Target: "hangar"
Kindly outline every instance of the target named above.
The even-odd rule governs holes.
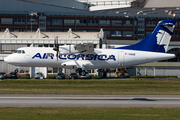
[[[142,65],[148,67],[153,67],[153,70],[164,66],[166,70],[167,69],[171,69],[178,71],[180,68],[179,62],[180,52],[180,44],[179,40],[180,36],[180,15],[179,8],[180,4],[178,0],[174,0],[174,2],[161,0],[158,1],[152,0],[101,0],[97,2],[90,0],[88,2],[79,0],[80,1],[66,0],[67,1],[59,0],[48,1],[46,0],[8,0],[4,1],[0,1],[0,67],[0,71],[8,73],[14,69],[14,66],[8,65],[3,61],[4,57],[13,52],[19,47],[28,46],[32,45],[42,47],[53,47],[53,42],[54,36],[58,36],[62,44],[75,44],[78,42],[85,42],[90,41],[94,43],[96,47],[112,48],[118,45],[130,45],[136,43],[140,40],[149,35],[160,20],[165,19],[174,19],[177,21],[176,26],[170,44],[168,52],[176,54],[177,58],[165,61],[161,61],[161,67],[159,61],[155,66],[155,63],[150,63],[147,65]],[[154,71],[149,73],[146,68],[141,69],[142,74],[149,75],[154,75]],[[48,68],[48,73],[53,73],[57,72],[56,68]],[[29,72],[29,68],[22,68],[24,71]],[[103,29],[103,35],[100,33],[102,27]],[[137,70],[136,66],[131,70]],[[157,69],[155,73],[158,74]]]

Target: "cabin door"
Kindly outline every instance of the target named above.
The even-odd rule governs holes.
[[[119,51],[118,54],[118,66],[123,66],[124,64],[124,52],[123,51]]]

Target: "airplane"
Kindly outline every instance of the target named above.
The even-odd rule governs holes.
[[[82,76],[86,75],[86,70],[95,69],[100,69],[119,68],[123,68],[140,64],[157,61],[163,60],[170,59],[175,57],[175,55],[166,53],[175,26],[176,20],[161,20],[158,24],[152,33],[148,36],[139,42],[133,45],[126,46],[109,49],[95,49],[92,43],[81,43],[74,45],[69,45],[59,46],[57,36],[55,39],[55,47],[48,47],[50,48],[42,47],[23,47],[18,49],[12,54],[6,57],[4,61],[10,64],[18,66],[33,67],[59,67],[69,69],[77,69]]]

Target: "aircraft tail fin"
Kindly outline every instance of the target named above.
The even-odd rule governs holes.
[[[138,50],[143,51],[156,52],[160,52],[164,53],[168,51],[167,50],[172,34],[173,33],[176,22],[175,20],[162,20],[164,21],[160,21],[152,33],[148,36],[139,42],[133,45],[121,47],[115,48],[113,49],[121,49]]]

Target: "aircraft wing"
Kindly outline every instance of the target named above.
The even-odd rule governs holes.
[[[86,52],[93,52],[94,50],[94,48],[93,43],[82,43],[74,45],[74,49],[78,51],[79,53]]]

